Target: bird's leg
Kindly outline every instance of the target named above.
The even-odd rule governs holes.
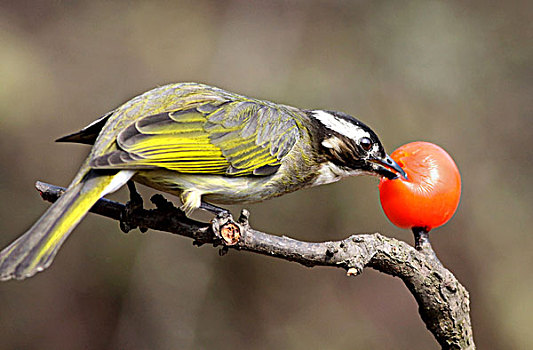
[[[127,202],[127,205],[129,205],[134,208],[143,208],[143,199],[141,195],[137,192],[135,184],[132,180],[127,181],[127,185],[130,195],[130,201]]]
[[[229,215],[231,216],[230,212],[226,209],[219,207],[203,201],[202,200],[199,208],[210,212],[218,216],[222,216]]]
[[[226,233],[230,231],[233,232],[237,227],[230,212],[226,209],[216,206],[206,202],[202,201],[199,208],[210,212],[216,215],[211,221],[211,226],[212,230],[217,237],[221,239],[227,243],[233,239],[226,237]],[[227,250],[227,248],[222,248],[221,254],[223,255]]]
[[[133,217],[136,211],[143,210],[143,200],[141,196],[137,191],[134,182],[131,180],[127,182],[127,186],[130,194],[130,200],[125,204],[125,208],[121,214],[120,225],[121,230],[126,233],[138,226],[131,222]],[[140,231],[143,233],[147,231],[147,228],[139,227]]]
[[[199,208],[208,211],[216,215],[211,221],[211,226],[213,231],[218,238],[222,238],[221,231],[222,228],[229,223],[231,223],[233,220],[231,213],[227,209],[221,208],[206,202],[202,201]]]

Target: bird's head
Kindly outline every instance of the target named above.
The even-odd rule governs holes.
[[[325,155],[329,172],[340,177],[363,174],[382,176],[391,179],[401,176],[407,178],[406,173],[385,151],[378,137],[372,129],[360,121],[349,115],[339,112],[319,110],[312,110],[309,115],[317,122],[318,136],[318,145],[321,149],[320,153]],[[326,178],[323,182],[330,182]]]

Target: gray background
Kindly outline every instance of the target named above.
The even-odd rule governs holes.
[[[137,94],[168,82],[199,81],[247,95],[305,108],[335,109],[360,117],[377,131],[389,152],[408,141],[425,140],[440,144],[452,154],[462,172],[463,193],[458,212],[449,224],[432,232],[431,239],[441,260],[471,292],[474,332],[479,349],[532,349],[533,284],[531,219],[532,203],[531,101],[532,91],[532,1],[301,1],[184,1],[152,2],[54,1],[1,1],[0,6],[0,245],[5,246],[26,229],[47,207],[32,187],[36,179],[66,186],[89,149],[81,145],[55,144],[53,139],[78,129]],[[0,284],[0,349],[190,349],[194,348],[311,349],[438,349],[436,343],[419,318],[415,301],[400,281],[368,269],[358,278],[347,278],[340,269],[310,268],[247,253],[231,252],[222,258],[210,247],[194,248],[190,240],[158,232],[121,234],[116,222],[89,214],[67,242],[50,269],[27,281]],[[379,205],[376,178],[351,178],[340,183],[303,191],[250,207],[252,224],[258,229],[313,241],[340,239],[354,233],[377,232],[411,242],[411,233],[389,224]],[[113,198],[126,199],[124,190]]]

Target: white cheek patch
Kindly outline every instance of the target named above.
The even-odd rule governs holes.
[[[341,141],[340,139],[334,136],[332,137],[331,137],[322,141],[322,146],[327,147],[325,148],[333,149],[337,151],[340,151],[341,149],[340,145]]]
[[[318,171],[318,175],[314,182],[311,185],[311,187],[321,185],[332,183],[340,180],[343,178],[350,176],[355,176],[359,175],[366,174],[366,172],[359,170],[345,170],[340,168],[331,162],[327,162],[321,165]]]
[[[313,116],[317,119],[324,125],[328,128],[336,132],[353,140],[358,140],[364,137],[371,138],[369,133],[362,128],[347,121],[343,119],[337,117],[331,114],[321,110],[313,110]]]

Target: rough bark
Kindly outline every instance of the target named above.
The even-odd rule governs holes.
[[[445,268],[437,258],[428,241],[423,241],[416,249],[404,242],[384,236],[378,233],[353,235],[343,240],[314,243],[295,240],[288,237],[269,234],[255,230],[248,225],[248,213],[245,209],[237,222],[230,217],[219,218],[210,224],[199,222],[185,217],[183,213],[160,195],[151,198],[157,208],[149,210],[138,208],[130,211],[127,205],[101,198],[90,211],[122,222],[121,227],[131,228],[138,227],[142,230],[149,228],[189,237],[197,244],[211,244],[222,247],[222,252],[232,248],[261,254],[299,263],[308,267],[319,266],[331,266],[345,269],[350,277],[361,273],[366,266],[401,279],[413,295],[418,303],[420,316],[443,349],[475,349],[469,311],[469,294],[450,271]],[[38,181],[36,186],[44,199],[53,203],[63,192],[63,188],[43,183]],[[232,227],[229,239],[223,228]]]

